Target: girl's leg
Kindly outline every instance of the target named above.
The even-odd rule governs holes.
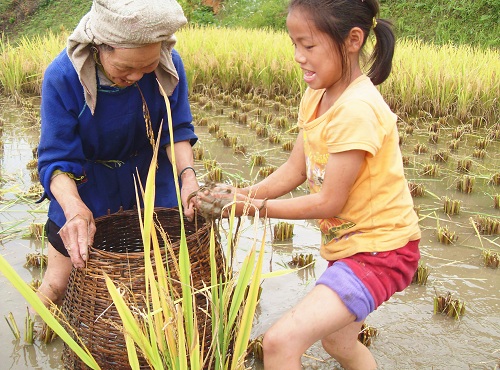
[[[355,316],[350,312],[336,293],[325,285],[320,284],[315,286],[307,296],[281,318],[265,333],[263,341],[264,359],[265,370],[282,369],[292,370],[301,368],[301,355],[315,342],[341,329],[354,322]]]
[[[72,270],[72,266],[71,259],[64,256],[59,252],[49,243],[48,246],[48,262],[46,271],[43,278],[42,283],[37,292],[37,294],[45,305],[49,306],[51,302],[60,305],[64,297],[70,274]]]
[[[357,339],[363,322],[352,322],[343,328],[333,333],[322,339],[322,343],[325,350],[342,365],[344,369],[348,370],[355,369],[371,370],[376,369],[377,365],[370,351]]]

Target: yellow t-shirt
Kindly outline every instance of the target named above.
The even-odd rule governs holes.
[[[413,201],[405,178],[396,123],[397,118],[385,102],[379,92],[366,75],[362,75],[351,84],[328,111],[319,117],[315,116],[324,91],[307,89],[301,102],[299,113],[299,125],[303,130],[303,137],[309,187],[312,193],[320,192],[329,154],[352,150],[362,150],[367,152],[359,175],[352,188],[343,210],[334,218],[318,220],[322,234],[321,253],[322,257],[328,260],[336,260],[361,252],[377,252],[397,249],[420,237],[418,218],[413,208]]]

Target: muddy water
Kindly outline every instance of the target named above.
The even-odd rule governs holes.
[[[449,153],[448,162],[439,165],[439,173],[435,178],[421,175],[422,166],[435,163],[429,158],[440,150],[447,150],[454,128],[462,123],[442,124],[438,144],[429,143],[429,119],[419,119],[402,145],[403,155],[408,157],[407,180],[425,186],[425,196],[414,198],[420,217],[423,234],[421,244],[422,262],[432,270],[426,286],[412,285],[403,292],[397,294],[368,317],[367,324],[379,330],[370,347],[381,369],[494,369],[500,367],[500,270],[485,267],[480,254],[484,248],[500,253],[500,236],[477,236],[469,218],[478,214],[500,219],[500,211],[494,208],[493,197],[500,192],[500,188],[487,184],[491,175],[500,171],[500,143],[497,139],[487,147],[484,159],[475,159],[473,154],[477,140],[489,134],[487,125],[463,136],[458,150]],[[5,122],[0,140],[1,161],[0,206],[0,252],[26,281],[41,277],[38,270],[24,267],[26,253],[40,250],[42,243],[26,236],[30,223],[44,223],[46,204],[39,206],[22,197],[32,184],[26,164],[33,158],[32,151],[38,140],[38,131],[27,126],[21,109],[3,101],[0,116]],[[266,232],[266,254],[265,271],[284,269],[296,253],[313,254],[316,259],[315,267],[263,281],[263,290],[254,325],[253,338],[262,333],[283,313],[309,291],[327,265],[318,255],[319,232],[313,222],[305,221],[294,222],[294,237],[288,242],[272,242],[272,230],[277,220],[268,220],[266,224],[260,223],[258,233]],[[275,108],[272,103],[263,104],[261,116],[256,115],[255,106],[248,115],[246,124],[238,123],[236,118],[231,118],[232,105],[219,103],[223,99],[213,98],[214,108],[209,109],[199,102],[193,102],[196,121],[207,116],[209,125],[216,123],[229,135],[238,136],[238,143],[245,146],[246,154],[236,154],[204,126],[196,127],[206,159],[216,160],[223,170],[223,180],[258,180],[258,166],[251,167],[251,156],[258,154],[264,156],[267,165],[279,166],[288,155],[279,144],[271,144],[267,138],[258,137],[252,123],[263,122],[265,114],[284,115],[285,107]],[[58,340],[48,346],[37,341],[32,347],[15,340],[4,319],[0,325],[0,369],[62,369],[60,358],[61,344]],[[26,306],[23,299],[4,278],[0,275],[0,315],[5,316],[12,311],[22,332]],[[457,320],[433,313],[433,298],[448,292],[455,298],[467,302],[466,314]],[[317,343],[304,356],[304,369],[331,369],[337,366]],[[456,170],[458,159],[469,159],[473,162],[469,175],[476,177],[472,194],[464,194],[456,190],[456,182],[463,175]],[[250,220],[245,220],[239,247],[241,259],[251,245],[253,233]],[[446,226],[459,237],[453,245],[444,245],[437,241],[436,231],[438,226]],[[442,210],[444,196],[461,201],[460,215],[447,216]],[[295,135],[270,123],[269,127],[281,134],[282,143]],[[199,176],[207,173],[203,160],[197,160],[196,166]],[[428,153],[415,154],[414,149],[417,143],[425,144]],[[263,369],[259,361],[252,361],[251,368]],[[305,193],[306,189],[299,189],[294,195]],[[406,125],[401,123],[400,132],[406,131]]]

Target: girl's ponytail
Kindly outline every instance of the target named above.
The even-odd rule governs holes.
[[[373,29],[376,39],[376,43],[369,60],[371,65],[367,73],[374,85],[379,85],[387,79],[392,69],[392,63],[395,47],[395,36],[392,29],[392,24],[390,21],[383,19],[377,19],[373,18]]]

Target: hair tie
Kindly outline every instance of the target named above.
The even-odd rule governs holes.
[[[377,21],[375,17],[373,17],[372,22],[372,27],[374,30],[377,25]]]

